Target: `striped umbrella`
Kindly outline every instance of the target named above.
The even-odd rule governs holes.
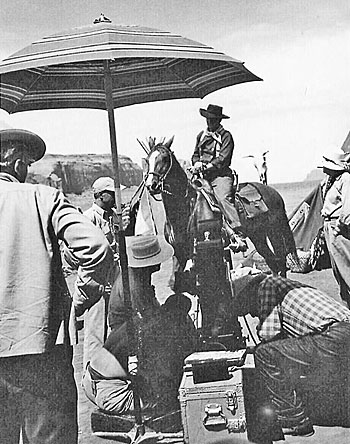
[[[15,53],[0,63],[0,107],[10,113],[31,110],[61,108],[91,108],[108,110],[112,158],[115,176],[117,214],[120,228],[122,224],[121,197],[116,135],[113,109],[133,104],[172,99],[187,98],[202,98],[213,91],[236,84],[252,81],[261,80],[247,69],[244,64],[210,47],[175,34],[138,26],[124,26],[112,24],[110,20],[102,15],[91,26],[76,28],[44,38]],[[124,232],[119,229],[120,257],[124,290],[125,304],[131,306]]]
[[[88,108],[103,109],[108,111],[113,164],[115,173],[117,213],[121,223],[121,198],[115,126],[113,109],[129,105],[154,101],[183,98],[201,98],[214,91],[228,86],[251,81],[262,80],[247,69],[243,63],[213,49],[213,48],[174,34],[144,27],[115,25],[101,13],[101,17],[95,20],[93,25],[73,29],[44,38],[15,53],[0,63],[0,107],[10,113],[32,110],[60,108]]]
[[[247,69],[243,63],[207,46],[172,33],[135,26],[125,26],[115,25],[103,18],[90,26],[78,28],[46,37],[15,53],[0,63],[1,87],[1,107],[10,113],[37,109],[62,108],[89,108],[106,109],[106,99],[104,83],[105,71],[105,62],[107,59],[112,82],[112,103],[114,108],[140,103],[181,98],[201,98],[218,89],[240,83],[261,80]]]

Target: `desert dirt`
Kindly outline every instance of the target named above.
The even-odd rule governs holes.
[[[116,442],[114,441],[93,436],[91,432],[90,421],[91,412],[96,408],[86,397],[81,389],[82,365],[83,333],[81,330],[79,344],[75,346],[74,361],[75,374],[78,390],[79,430],[79,444],[111,444]],[[288,437],[284,442],[287,444],[345,444],[350,443],[350,429],[339,427],[323,427],[315,426],[316,433],[311,437]],[[331,270],[320,271],[314,271],[307,274],[292,273],[288,272],[288,278],[304,282],[321,290],[339,300],[338,287]],[[172,293],[167,284],[171,268],[171,261],[164,264],[159,272],[154,275],[154,282],[156,289],[157,298],[162,302]],[[305,197],[311,189],[311,185],[308,187],[302,186],[303,190],[299,191],[299,195],[294,191],[286,195],[282,194],[286,201],[287,213],[292,210],[302,197]],[[88,206],[85,195],[76,203],[84,209]],[[245,258],[237,256],[237,262]],[[236,443],[233,436],[231,443]]]

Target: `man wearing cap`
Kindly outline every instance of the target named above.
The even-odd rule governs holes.
[[[106,237],[113,249],[117,252],[117,247],[113,229],[113,209],[115,205],[115,188],[113,179],[110,177],[100,177],[94,181],[92,188],[94,196],[94,201],[91,207],[83,213],[94,223],[94,224],[100,228]]]
[[[46,149],[45,144],[39,136],[31,132],[7,127],[0,130],[1,157],[0,162],[0,243],[1,247],[0,302],[0,439],[3,444],[18,443],[21,429],[23,442],[53,444],[77,443],[78,432],[77,419],[77,394],[72,365],[72,348],[69,333],[69,321],[74,319],[74,313],[79,316],[100,298],[104,290],[106,272],[114,258],[105,237],[79,211],[68,202],[62,193],[53,188],[37,184],[25,184],[29,165],[43,157]],[[80,263],[79,276],[73,298],[68,293],[62,271],[59,242],[64,242]]]
[[[87,397],[101,409],[112,414],[122,414],[134,409],[133,402],[134,396],[131,383],[133,371],[130,366],[136,363],[129,358],[137,356],[138,385],[143,407],[157,405],[158,413],[177,407],[177,393],[181,377],[184,357],[195,350],[197,338],[194,328],[190,328],[187,316],[192,304],[187,297],[181,294],[175,294],[169,297],[161,307],[157,300],[151,281],[152,274],[160,269],[160,264],[171,258],[174,251],[162,235],[141,235],[126,237],[133,316],[133,321],[136,336],[130,337],[127,324],[130,315],[124,304],[122,280],[119,276],[111,292],[109,312],[109,322],[111,332],[103,346],[91,359],[83,380],[83,386]]]
[[[119,271],[118,262],[118,246],[114,228],[115,216],[113,210],[115,203],[115,189],[114,180],[110,177],[100,177],[94,181],[92,186],[94,201],[91,207],[84,212],[84,215],[90,219],[92,223],[100,229],[108,241],[112,249],[115,256],[115,266],[110,269],[108,273],[108,286],[105,287],[105,293],[98,303],[85,313],[84,320],[84,341],[83,364],[84,368],[106,339],[107,335],[107,315],[110,291],[113,284]]]
[[[225,227],[233,243],[232,248],[236,251],[244,251],[248,248],[241,229],[240,219],[234,204],[234,181],[232,171],[230,168],[234,147],[234,142],[231,133],[221,126],[221,119],[227,119],[230,117],[223,114],[222,107],[210,104],[206,109],[200,109],[200,114],[206,118],[207,128],[205,131],[201,131],[197,136],[195,149],[191,160],[193,166],[192,171],[195,173],[202,173],[204,178],[208,180],[211,185],[226,220]]]
[[[331,384],[330,377],[335,378],[346,387],[350,362],[350,310],[333,298],[318,290],[296,281],[261,273],[255,275],[249,274],[233,281],[235,290],[234,309],[239,317],[248,313],[259,318],[257,333],[262,342],[255,348],[255,359],[256,367],[266,386],[279,423],[285,435],[311,435],[315,431],[297,386],[301,376],[311,375],[312,379],[317,379],[317,384]]]
[[[322,191],[324,202],[321,213],[324,219],[324,233],[334,275],[339,285],[341,298],[350,306],[350,153],[345,153],[342,151],[329,154],[323,156],[323,170],[327,177],[322,186]]]

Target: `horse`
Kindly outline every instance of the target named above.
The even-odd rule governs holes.
[[[190,181],[171,148],[173,138],[159,143],[150,138],[145,162],[146,168],[143,184],[153,197],[161,194],[167,218],[167,225],[171,227],[171,242],[174,248],[175,264],[173,274],[175,283],[174,290],[179,292],[184,291],[198,295],[201,308],[203,337],[228,337],[229,347],[235,349],[243,342],[240,325],[232,309],[232,297],[234,290],[231,278],[232,264],[231,255],[223,240],[223,234],[225,225],[220,210],[212,200],[210,185],[204,181]],[[249,182],[255,193],[262,197],[266,210],[260,210],[252,217],[243,216],[242,210],[243,205],[238,202],[242,229],[251,240],[259,254],[265,259],[266,263],[274,274],[286,275],[286,258],[289,253],[297,260],[296,249],[293,235],[290,229],[282,196],[272,187],[258,183]],[[189,258],[193,261],[193,266],[188,274],[182,272]],[[239,184],[238,189],[243,189],[246,184]]]
[[[192,248],[188,231],[188,224],[191,214],[191,201],[195,192],[189,181],[186,173],[176,158],[171,148],[173,137],[166,142],[151,146],[146,162],[148,165],[144,183],[152,195],[161,194],[163,199],[166,213],[174,232],[174,243],[175,255],[180,263],[181,268],[184,264],[186,259],[192,255]],[[266,263],[273,273],[286,276],[286,255],[291,255],[297,260],[296,248],[294,238],[288,222],[283,198],[273,187],[256,182],[246,182],[257,190],[266,206],[268,211],[257,214],[253,218],[245,217],[241,218],[242,229],[253,243],[258,253],[265,259]],[[201,210],[208,212],[208,207],[203,203]],[[238,191],[243,188],[244,184],[238,184]],[[221,215],[213,217],[221,221]]]

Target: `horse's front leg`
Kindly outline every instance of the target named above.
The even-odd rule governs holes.
[[[255,233],[249,232],[249,237],[253,243],[257,251],[265,260],[268,266],[271,270],[273,274],[277,275],[286,276],[286,272],[285,259],[283,260],[275,255],[273,251],[269,247],[267,239],[267,234],[260,231],[259,233]]]

